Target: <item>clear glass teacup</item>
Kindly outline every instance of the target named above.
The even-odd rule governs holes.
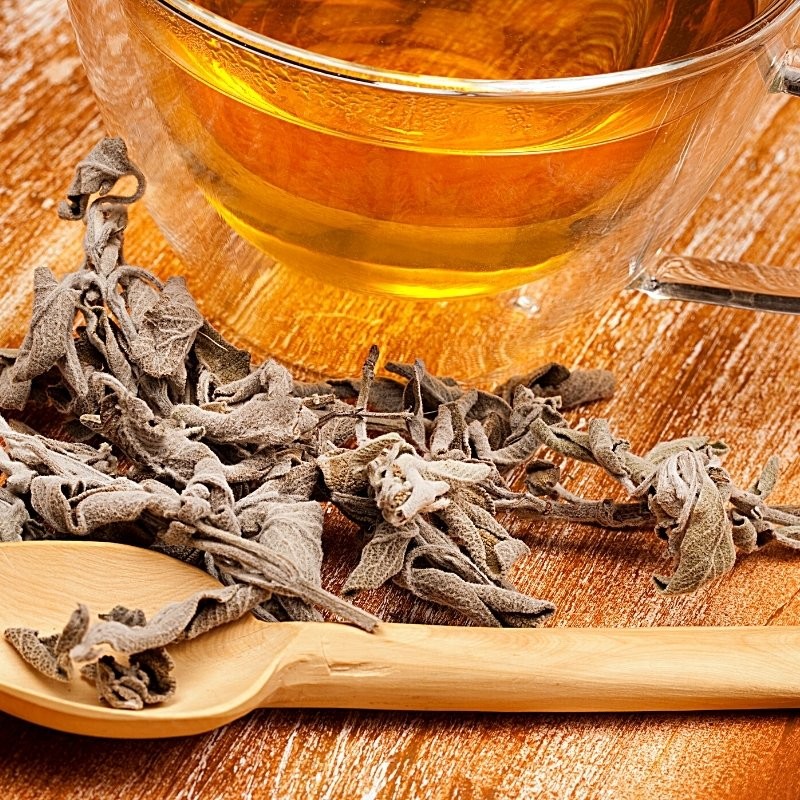
[[[303,50],[250,31],[185,0],[69,0],[85,66],[111,133],[122,136],[150,181],[148,207],[201,286],[193,286],[205,312],[242,342],[311,373],[353,372],[359,367],[352,340],[378,344],[397,361],[422,356],[433,370],[463,378],[499,378],[522,370],[579,315],[633,284],[657,296],[687,297],[744,306],[792,310],[800,288],[792,272],[666,256],[659,249],[705,193],[730,159],[769,92],[797,90],[793,50],[800,24],[800,0],[761,1],[755,21],[719,42],[688,57],[640,68],[578,77],[510,80],[433,77],[372,68]]]

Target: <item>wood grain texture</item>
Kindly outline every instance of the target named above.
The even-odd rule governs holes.
[[[50,732],[5,716],[0,727],[0,798],[204,798],[498,798],[614,798],[796,798],[800,792],[800,730],[795,712],[690,714],[508,715],[262,711],[209,735],[167,742],[96,741]],[[599,311],[551,354],[570,365],[611,367],[621,380],[616,398],[591,411],[607,417],[641,449],[666,436],[703,432],[727,440],[734,448],[725,465],[737,479],[750,480],[771,453],[779,454],[785,467],[775,499],[800,502],[800,386],[800,319],[684,304],[659,304],[629,293]],[[62,0],[0,0],[0,328],[4,345],[18,343],[29,306],[31,270],[42,262],[63,273],[80,257],[79,233],[56,219],[52,204],[66,186],[73,165],[100,133],[102,125],[81,71]],[[800,556],[770,548],[741,560],[732,574],[690,598],[659,597],[649,576],[664,567],[663,544],[648,533],[622,534],[577,526],[551,528],[515,521],[514,529],[533,549],[516,572],[520,588],[551,599],[560,607],[555,625],[800,624]],[[800,192],[800,102],[772,98],[758,120],[744,149],[677,237],[672,251],[794,266],[800,254],[800,232],[795,223],[796,198]],[[137,261],[167,275],[182,269],[153,225],[142,213],[135,215],[128,239]],[[352,565],[351,528],[331,511],[326,528],[327,586],[338,589]],[[393,620],[453,621],[447,614],[410,602],[397,589],[363,596],[362,605]],[[589,471],[570,468],[570,486],[597,495],[611,488]],[[202,293],[202,275],[192,289]]]

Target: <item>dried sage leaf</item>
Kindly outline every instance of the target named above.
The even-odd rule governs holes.
[[[70,220],[80,220],[86,215],[90,196],[95,193],[105,196],[109,193],[120,178],[129,175],[136,176],[138,184],[136,193],[130,197],[115,197],[107,199],[123,203],[132,203],[144,196],[145,180],[141,172],[129,159],[124,141],[119,138],[103,138],[91,151],[83,161],[78,164],[74,179],[67,192],[67,201],[61,203],[58,208],[59,217]]]
[[[536,627],[555,612],[555,607],[548,602],[535,599],[511,589],[495,585],[476,572],[470,581],[456,572],[429,565],[430,562],[447,561],[447,550],[443,554],[436,545],[424,545],[410,550],[407,554],[403,572],[395,579],[403,586],[420,598],[453,608],[476,624],[489,627],[511,626],[516,627]]]
[[[8,542],[21,541],[27,524],[30,520],[30,516],[23,500],[11,493],[7,488],[0,486],[0,542]]]
[[[236,347],[225,340],[208,322],[204,321],[195,338],[193,349],[193,353],[201,367],[213,375],[214,381],[217,386],[223,386],[246,378],[250,372],[251,357],[249,352]]]
[[[60,284],[47,267],[36,267],[34,278],[34,305],[30,329],[18,352],[13,369],[13,382],[26,382],[42,375],[63,359],[76,388],[81,388],[86,392],[85,381],[78,359],[72,334],[72,328],[80,298],[79,292],[71,287],[69,281]]]
[[[280,396],[272,398],[265,394],[255,394],[240,405],[233,406],[223,412],[207,410],[191,405],[177,405],[173,411],[172,418],[190,428],[202,428],[204,439],[231,444],[268,446],[292,444],[316,426],[318,417],[307,408],[299,398]]]
[[[169,278],[154,302],[142,316],[138,326],[138,335],[130,345],[131,357],[144,373],[156,378],[170,378],[181,383],[185,382],[185,361],[204,320],[188,291],[184,278]]]
[[[107,654],[104,650],[109,649],[119,654],[128,655],[165,647],[174,642],[195,637],[217,626],[241,617],[266,597],[266,592],[255,587],[233,585],[218,588],[199,591],[182,601],[165,606],[143,625],[128,625],[116,619],[103,620],[89,627],[70,649],[70,656],[74,661],[82,664],[95,661]]]
[[[369,540],[362,549],[359,563],[349,576],[343,590],[345,594],[357,592],[362,590],[378,588],[395,576],[402,570],[409,544],[418,533],[417,525],[413,522],[399,526],[383,521],[377,525]]]
[[[175,678],[171,674],[175,663],[163,647],[131,655],[126,666],[110,656],[103,656],[98,661],[84,665],[80,674],[96,686],[99,698],[113,708],[129,710],[139,710],[148,705],[155,705],[164,702],[174,695],[176,686]]]
[[[85,636],[89,623],[89,616],[87,606],[79,605],[77,609],[73,612],[61,633],[45,637],[40,636],[37,631],[27,628],[7,628],[4,633],[5,638],[17,651],[22,658],[36,670],[46,676],[64,682],[70,681],[73,671],[70,650]]]
[[[702,459],[697,452],[688,450],[671,456],[660,463],[657,473],[645,486],[637,489],[638,495],[647,491],[649,506],[656,516],[658,528],[666,533],[669,543],[669,551],[677,564],[671,577],[655,576],[656,585],[665,593],[674,594],[691,592],[729,571],[735,562],[735,549],[731,524],[727,514],[725,500],[719,486],[712,480]]]
[[[259,530],[256,540],[265,547],[292,561],[302,579],[309,584],[321,589],[323,510],[319,503],[312,501],[283,502],[279,495],[271,500],[261,503],[259,507]],[[300,621],[322,621],[322,616],[311,604],[300,596],[281,595],[276,593],[272,601],[283,611],[276,617]],[[244,530],[245,524],[240,511],[240,518]],[[252,512],[252,504],[248,509]]]
[[[612,397],[615,389],[615,380],[613,374],[605,370],[576,370],[572,372],[561,364],[549,363],[541,366],[526,375],[513,377],[495,391],[510,403],[517,388],[521,386],[530,390],[538,397],[560,397],[562,409],[570,409]]]

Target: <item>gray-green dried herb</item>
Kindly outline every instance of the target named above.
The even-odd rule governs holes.
[[[377,619],[322,587],[323,504],[331,504],[361,528],[360,560],[343,587],[348,596],[392,581],[423,600],[449,607],[477,625],[535,626],[553,614],[553,605],[518,592],[508,580],[511,568],[530,550],[504,526],[501,511],[543,522],[562,520],[619,528],[650,527],[667,542],[673,573],[654,580],[666,594],[691,592],[733,568],[737,550],[748,553],[771,542],[800,550],[800,508],[767,505],[779,471],[773,458],[748,489],[739,489],[718,463],[726,447],[701,436],[662,442],[641,456],[601,418],[572,428],[561,411],[611,397],[615,380],[604,370],[573,371],[552,362],[510,380],[493,392],[466,388],[451,378],[432,376],[421,362],[384,364],[389,375],[378,375],[379,351],[370,347],[360,377],[304,384],[271,358],[253,367],[249,353],[226,341],[201,315],[183,279],[162,280],[123,257],[128,206],[145,194],[145,180],[119,139],[103,139],[79,165],[59,215],[85,223],[84,259],[78,270],[59,279],[43,266],[35,271],[33,309],[28,332],[19,350],[0,349],[0,408],[16,413],[45,402],[74,442],[54,440],[0,415],[0,541],[61,537],[100,538],[151,547],[207,569],[223,586],[162,609],[148,622],[140,612],[117,607],[93,627],[81,606],[61,634],[43,637],[30,629],[9,629],[5,636],[31,665],[55,679],[69,680],[76,660],[107,704],[132,709],[167,700],[176,689],[166,646],[251,613],[267,621],[322,619],[320,609],[371,631]],[[562,469],[545,452],[597,466],[629,495],[624,502],[578,497],[562,484]],[[119,177],[134,178],[137,189],[128,197],[110,194]],[[524,472],[524,488],[513,482]]]
[[[89,611],[84,605],[79,605],[70,617],[62,631],[58,634],[42,637],[36,630],[25,628],[8,628],[4,633],[5,638],[19,653],[23,659],[35,669],[48,677],[64,682],[70,681],[73,673],[72,648],[82,640],[89,626]]]
[[[99,698],[115,709],[138,710],[147,705],[159,704],[167,700],[174,694],[176,686],[175,678],[171,674],[174,663],[164,647],[152,650],[146,650],[132,655],[126,664],[121,663],[112,656],[103,656],[96,662],[84,666],[81,670],[81,676],[95,685]]]

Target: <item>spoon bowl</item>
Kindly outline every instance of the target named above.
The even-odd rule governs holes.
[[[99,704],[93,685],[77,677],[67,684],[49,679],[29,667],[5,641],[0,648],[0,708],[36,723],[68,731],[105,736],[144,737],[192,734],[224,724],[251,709],[247,703],[268,678],[278,656],[297,633],[295,626],[266,626],[250,614],[236,623],[210,631],[202,640],[201,648],[187,642],[170,647],[179,687],[184,687],[171,702],[140,712],[112,709]],[[220,586],[209,574],[161,554],[133,547],[96,542],[43,541],[0,545],[0,580],[4,586],[0,606],[0,628],[30,627],[45,633],[59,631],[78,602],[86,604],[93,615],[119,604],[144,610],[148,618],[166,604],[178,601],[197,591]],[[274,650],[264,648],[265,631]],[[254,641],[260,642],[261,649],[254,648]]]
[[[67,684],[47,679],[28,666],[7,642],[0,643],[0,710],[44,726],[79,734],[127,738],[167,737],[200,733],[227,723],[258,707],[293,707],[473,711],[645,711],[800,707],[800,627],[769,627],[594,629],[565,628],[509,629],[381,624],[373,634],[336,623],[264,623],[249,615],[200,637],[171,647],[178,687],[176,695],[166,703],[134,712],[104,707],[91,686],[79,677]],[[96,542],[37,541],[0,544],[0,627],[31,627],[46,635],[60,630],[77,602],[85,603],[92,613],[104,612],[119,604],[143,609],[149,616],[166,604],[218,583],[206,573],[162,554],[124,545]]]

